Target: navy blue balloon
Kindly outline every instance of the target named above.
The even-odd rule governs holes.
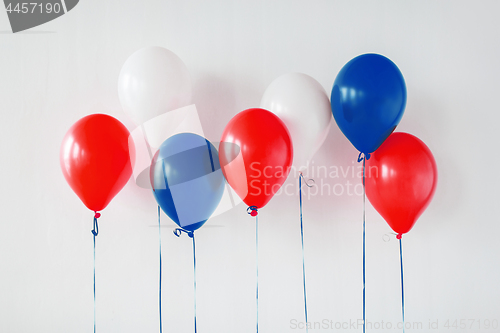
[[[382,55],[374,54],[363,54],[349,61],[338,74],[335,80],[331,96],[331,105],[334,118],[342,132],[359,151],[366,154],[374,152],[394,130],[402,118],[406,105],[407,95],[405,81],[397,66],[390,60]]]
[[[190,133],[180,133],[165,140],[154,157],[151,165],[150,176],[154,196],[158,204],[162,209],[177,225],[188,231],[194,231],[201,227],[216,209],[223,195],[225,183],[216,148],[206,139],[198,135]]]

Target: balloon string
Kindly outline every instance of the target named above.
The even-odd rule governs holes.
[[[403,333],[405,332],[405,310],[404,291],[404,286],[403,271],[403,267],[402,248],[402,239],[400,233],[398,236],[399,241],[400,253],[400,260],[401,280],[401,285],[402,305],[402,309],[403,329]]]
[[[258,208],[255,206],[251,206],[247,208],[247,213],[252,216],[256,218],[256,329],[257,333],[258,333],[259,327],[259,304],[258,300],[259,290],[259,285],[258,264]]]
[[[365,166],[366,159],[370,159],[370,155],[368,154],[363,157],[362,158],[361,153],[358,157],[358,162],[363,161],[363,333],[367,332],[366,331],[366,298],[365,283],[366,277],[365,279],[366,271],[365,263],[366,255],[366,211],[365,209],[366,203],[365,176],[366,176],[365,170],[366,164]]]
[[[197,309],[196,298],[197,300],[196,293],[197,295],[196,286],[196,258],[195,241],[194,232],[192,233],[193,251],[193,259],[194,285],[194,329],[195,333],[197,332]]]
[[[306,332],[308,332],[308,315],[307,306],[306,287],[305,266],[304,244],[303,227],[302,201],[302,189],[301,191],[302,181],[303,176],[300,172],[299,179],[299,191],[300,213],[300,223],[301,233],[302,253],[303,283],[304,305],[305,316],[306,326]],[[305,182],[307,186],[307,182],[305,181]]]
[[[181,237],[180,236],[183,232],[187,234],[191,239],[192,237],[193,247],[193,270],[194,292],[194,329],[195,333],[197,332],[197,316],[196,311],[197,309],[196,302],[196,258],[195,239],[193,231],[189,231],[181,228],[176,228],[173,232],[177,237]]]
[[[94,317],[93,332],[95,333],[96,331],[96,281],[95,277],[96,263],[96,255],[95,257],[96,251],[96,237],[98,234],[98,223],[97,219],[100,217],[100,213],[96,212],[95,213],[93,221],[93,230],[91,230],[91,231],[93,235],[93,290],[94,312]]]
[[[256,329],[257,333],[258,333],[259,329],[259,280],[258,267],[259,269],[258,262],[258,216],[255,216],[256,220]]]
[[[215,172],[215,170],[213,158],[211,149],[211,145],[210,141],[206,140],[206,141],[208,148],[209,155],[211,163],[212,171],[213,172]]]
[[[161,238],[161,234],[160,213],[160,207],[158,204],[158,220],[159,240],[159,323],[160,333],[162,333],[162,259]]]

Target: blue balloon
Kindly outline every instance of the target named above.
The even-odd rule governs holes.
[[[402,118],[406,105],[407,95],[405,81],[397,66],[390,60],[382,55],[374,54],[363,54],[349,61],[338,74],[335,80],[331,96],[331,104],[333,116],[342,132],[359,151],[366,154],[374,152],[394,130]]]
[[[223,195],[225,183],[216,148],[206,139],[198,135],[190,133],[180,133],[165,140],[154,157],[151,165],[150,176],[154,196],[158,204],[162,209],[177,225],[188,231],[194,231],[201,227],[216,209]]]

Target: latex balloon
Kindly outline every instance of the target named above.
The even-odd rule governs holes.
[[[290,133],[293,142],[294,158],[294,166],[298,169],[305,169],[309,161],[317,151],[323,143],[328,133],[332,120],[331,107],[329,99],[323,87],[314,79],[306,74],[298,73],[291,73],[280,76],[271,83],[263,95],[261,103],[261,107],[275,114],[284,122]]]
[[[191,81],[187,67],[177,55],[163,47],[146,47],[135,52],[125,62],[121,70],[118,81],[118,90],[120,101],[124,110],[138,126],[146,121],[170,111],[189,105],[191,101],[192,91]]]
[[[293,159],[293,150],[291,138],[287,128],[281,119],[265,109],[253,108],[241,112],[231,119],[224,130],[219,148],[219,157],[223,172],[228,183],[248,206],[264,207],[268,203],[284,182],[289,174]]]
[[[178,225],[185,230],[194,231],[202,226],[213,213],[217,207],[223,195],[225,183],[219,162],[217,150],[209,141],[198,135],[190,133],[179,133],[165,140],[153,158],[150,170],[150,178],[154,196],[158,204],[167,215]]]
[[[390,60],[382,55],[374,54],[363,54],[349,61],[338,74],[335,80],[331,96],[331,105],[334,118],[343,133],[358,151],[367,154],[375,151],[394,130],[401,120],[405,109],[407,97],[405,81],[397,66]]]
[[[64,137],[60,151],[60,163],[64,177],[72,189],[78,196],[88,209],[95,211],[103,210],[128,181],[132,173],[131,161],[134,157],[134,152],[129,150],[129,132],[123,124],[111,116],[102,114],[92,114],[77,121],[68,131]]]
[[[401,234],[408,232],[429,204],[435,192],[437,181],[437,168],[435,160],[429,148],[418,138],[410,134],[398,132],[391,134],[385,142],[371,156],[366,162],[366,195],[373,206],[382,216],[396,233]]]

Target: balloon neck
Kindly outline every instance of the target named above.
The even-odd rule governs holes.
[[[99,218],[101,217],[101,214],[96,211],[95,212],[94,218],[98,219]]]
[[[402,234],[400,233],[399,232],[396,236],[396,237],[398,240],[402,239]]]
[[[256,217],[258,214],[258,208],[255,206],[251,206],[247,208],[247,213],[253,217]]]

